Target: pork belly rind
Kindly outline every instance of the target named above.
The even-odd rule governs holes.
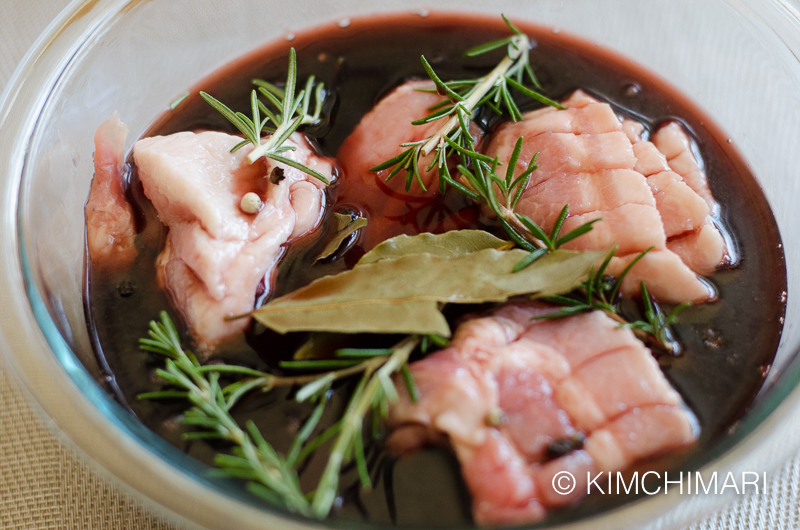
[[[622,285],[623,295],[638,295],[642,280],[658,300],[671,303],[707,301],[715,297],[714,290],[696,274],[710,274],[727,259],[724,240],[714,223],[715,205],[700,165],[692,153],[689,138],[678,124],[672,123],[659,130],[654,139],[657,145],[643,140],[644,125],[631,120],[621,120],[607,103],[603,103],[578,90],[564,102],[565,111],[549,107],[525,114],[522,121],[503,124],[490,138],[486,154],[507,165],[517,138],[523,135],[525,142],[515,173],[520,174],[537,152],[539,167],[534,173],[516,208],[517,212],[528,216],[547,231],[551,229],[564,205],[569,204],[569,215],[563,226],[564,233],[594,219],[602,218],[590,232],[566,244],[565,248],[580,250],[602,250],[617,246],[616,256],[609,265],[608,272],[618,276],[641,251],[655,247],[632,268]]]
[[[405,392],[390,412],[389,424],[395,429],[388,442],[396,451],[407,452],[426,444],[447,442],[453,447],[472,497],[474,517],[479,524],[490,525],[528,523],[542,519],[548,509],[569,504],[586,492],[586,474],[622,470],[643,459],[688,447],[696,441],[696,421],[670,386],[647,348],[627,329],[600,312],[553,320],[531,320],[556,309],[544,304],[510,304],[486,317],[469,320],[458,328],[450,347],[409,365],[419,389],[419,400],[413,403]],[[570,495],[560,495],[553,490],[552,479],[560,471],[572,472],[579,484]],[[551,455],[550,444],[576,438],[580,433],[586,440],[561,456]]]
[[[134,148],[134,156],[145,193],[155,206],[160,219],[169,229],[165,248],[157,260],[159,283],[169,294],[175,308],[179,310],[199,346],[209,349],[240,334],[248,326],[249,318],[226,321],[226,317],[247,314],[253,309],[257,290],[263,281],[268,292],[271,272],[277,264],[285,244],[311,231],[319,224],[325,203],[324,184],[292,167],[263,159],[251,165],[246,159],[252,145],[231,153],[230,149],[241,142],[240,137],[218,132],[181,132],[169,136],[148,138],[138,141]],[[297,148],[282,155],[307,165],[332,181],[334,167],[331,161],[315,155],[305,136],[296,133],[284,144]],[[241,199],[248,191],[258,194],[264,203],[257,214],[245,214],[240,208]],[[282,178],[266,178],[276,167],[283,171]]]

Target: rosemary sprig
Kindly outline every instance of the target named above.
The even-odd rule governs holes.
[[[512,152],[505,174],[501,177],[497,172],[499,161],[473,151],[466,151],[454,146],[459,153],[469,159],[471,168],[462,163],[457,166],[467,185],[456,183],[455,188],[475,200],[489,207],[499,220],[501,225],[509,237],[516,245],[531,252],[515,266],[513,270],[519,272],[541,257],[556,250],[564,244],[592,230],[594,224],[603,218],[593,219],[564,235],[560,233],[569,211],[569,204],[563,207],[550,234],[546,234],[533,220],[514,211],[530,181],[532,174],[537,168],[538,152],[534,155],[523,172],[515,177],[515,170],[523,147],[524,137],[519,137]]]
[[[344,416],[337,425],[338,436],[333,446],[325,469],[314,496],[311,508],[315,516],[322,518],[328,514],[336,497],[341,467],[355,458],[362,486],[367,489],[372,488],[366,469],[366,464],[363,451],[363,425],[366,414],[371,410],[377,411],[383,419],[387,416],[389,403],[397,400],[398,396],[390,376],[406,367],[409,356],[419,344],[420,339],[414,335],[405,339],[393,348],[390,356],[381,355],[373,358],[374,368],[365,373],[352,396]],[[409,392],[412,396],[418,393],[414,384],[406,382],[410,387]]]
[[[510,87],[516,89],[541,103],[563,109],[561,105],[538,92],[524,86],[525,75],[536,88],[542,89],[530,65],[529,49],[531,44],[529,38],[502,15],[504,21],[512,32],[511,36],[480,45],[465,52],[465,57],[476,57],[506,46],[506,55],[490,73],[476,80],[462,80],[442,82],[424,56],[421,59],[426,72],[434,83],[436,92],[449,98],[449,102],[434,107],[428,116],[414,122],[415,125],[428,123],[450,116],[448,122],[432,136],[428,140],[421,149],[421,155],[426,156],[436,149],[444,147],[445,137],[458,126],[463,117],[470,118],[479,107],[486,105],[498,114],[503,114],[504,108],[515,122],[522,118],[522,114],[511,93]]]
[[[602,220],[602,218],[594,219],[574,229],[568,233],[562,236],[561,231],[569,211],[569,205],[565,205],[562,209],[549,235],[544,232],[533,220],[521,214],[516,214],[516,216],[534,237],[541,241],[544,246],[534,250],[514,267],[515,272],[522,270],[531,264],[537,259],[548,252],[553,252],[568,242],[592,230],[594,223]]]
[[[644,308],[645,321],[640,321],[624,324],[623,327],[627,327],[637,331],[643,332],[655,338],[658,343],[668,351],[674,355],[680,353],[680,345],[675,338],[670,326],[675,323],[680,312],[692,305],[691,302],[684,302],[675,307],[669,314],[665,314],[655,300],[652,299],[648,291],[644,282],[641,282],[641,291]]]
[[[609,252],[604,260],[597,269],[592,268],[586,280],[574,291],[568,295],[542,298],[543,300],[563,307],[557,312],[535,317],[539,319],[554,319],[599,310],[618,318],[619,290],[624,279],[630,270],[652,247],[639,254],[623,271],[617,279],[605,274],[606,270],[617,249],[615,246]]]
[[[271,83],[261,80],[253,80],[257,88],[251,92],[251,107],[252,117],[233,111],[214,97],[204,92],[200,92],[201,97],[224,116],[245,136],[245,140],[234,146],[231,153],[251,143],[255,147],[248,155],[247,160],[252,163],[263,157],[268,158],[295,168],[327,184],[330,183],[326,177],[306,165],[286,157],[282,154],[297,148],[283,144],[300,126],[319,123],[325,95],[324,83],[316,83],[314,75],[309,77],[303,89],[296,93],[297,77],[297,64],[295,48],[290,48],[289,65],[285,88],[281,89]],[[262,144],[262,135],[265,131],[271,133],[268,139]],[[266,98],[267,104],[263,103],[259,98],[259,93]],[[312,97],[314,101],[314,112],[310,113]]]
[[[644,341],[654,344],[675,355],[680,353],[681,347],[670,328],[676,322],[678,314],[687,307],[691,306],[691,302],[685,302],[677,306],[668,314],[664,314],[659,305],[650,295],[644,282],[641,283],[641,290],[645,320],[628,321],[621,315],[619,303],[621,299],[620,289],[624,279],[635,264],[655,247],[651,247],[642,252],[627,265],[617,278],[607,275],[606,270],[616,251],[616,246],[610,252],[597,270],[592,269],[588,277],[574,292],[569,295],[543,298],[542,300],[562,306],[559,311],[538,317],[535,319],[555,319],[598,310],[603,311],[612,318],[620,323],[620,327],[630,328]]]
[[[422,66],[436,87],[431,90],[449,98],[430,108],[427,116],[411,123],[418,126],[447,118],[444,125],[429,137],[421,141],[402,144],[405,149],[401,154],[369,170],[377,172],[393,168],[386,180],[391,179],[402,170],[406,170],[406,190],[410,189],[414,180],[426,191],[420,172],[420,159],[434,153],[434,157],[427,167],[428,171],[438,167],[440,189],[443,193],[448,185],[455,186],[456,182],[450,175],[447,164],[454,149],[462,155],[462,161],[466,166],[465,151],[475,155],[474,144],[475,140],[468,129],[474,115],[485,105],[500,115],[506,110],[514,121],[521,119],[522,114],[511,93],[512,88],[544,104],[563,109],[561,105],[538,92],[524,85],[526,77],[537,89],[541,88],[530,64],[529,49],[531,44],[529,38],[519,30],[503,15],[503,19],[512,32],[511,36],[475,47],[464,54],[468,57],[478,56],[506,46],[506,55],[490,73],[478,79],[468,80],[442,81],[425,58],[421,57]]]
[[[232,455],[218,455],[214,462],[230,475],[246,479],[250,490],[291,511],[311,516],[311,506],[300,488],[297,473],[286,459],[276,452],[263,438],[253,422],[248,422],[245,429],[240,428],[229,412],[242,392],[227,392],[219,385],[220,371],[202,370],[197,358],[192,354],[183,350],[175,326],[165,312],[161,312],[161,323],[152,321],[148,339],[140,339],[140,348],[167,357],[165,369],[156,370],[159,377],[181,390],[168,393],[143,395],[139,398],[168,397],[184,397],[195,406],[184,415],[183,423],[199,427],[204,431],[186,433],[185,439],[217,438],[226,440],[234,444],[236,449]]]
[[[275,504],[302,515],[324,518],[328,515],[338,492],[338,481],[342,466],[355,459],[363,488],[371,487],[364,450],[362,431],[366,414],[373,410],[373,429],[377,429],[379,423],[388,413],[389,404],[398,398],[391,376],[400,372],[412,399],[416,400],[419,392],[407,364],[408,359],[422,339],[411,335],[391,349],[341,349],[336,355],[349,366],[322,374],[294,377],[281,377],[244,367],[220,364],[202,366],[191,352],[182,349],[176,328],[166,312],[161,312],[161,322],[151,321],[149,338],[140,339],[140,349],[167,357],[165,369],[156,370],[159,377],[177,389],[138,395],[139,399],[181,398],[188,400],[195,406],[184,414],[183,423],[201,429],[183,434],[185,439],[223,439],[234,444],[230,454],[217,454],[215,464],[229,476],[245,480],[250,491]],[[267,442],[253,422],[249,420],[243,430],[228,412],[246,394],[257,389],[268,391],[278,386],[288,386],[302,384],[294,397],[300,402],[311,400],[317,402],[313,412],[298,433],[287,455],[281,455]],[[312,435],[321,418],[331,385],[335,380],[363,373],[342,419],[312,439]],[[305,496],[300,487],[297,467],[322,445],[335,436],[335,441],[319,484],[312,494]],[[289,368],[324,369],[331,368],[328,360],[312,360],[285,366]],[[224,387],[218,382],[222,374],[247,377]]]

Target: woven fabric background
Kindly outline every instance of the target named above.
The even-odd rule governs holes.
[[[26,400],[14,381],[0,369],[0,529],[37,529],[81,530],[86,529],[135,530],[177,530],[181,527],[148,512],[138,501],[106,481],[85,464],[79,454],[47,429],[35,407]],[[800,528],[800,454],[769,475],[767,494],[747,496],[708,518],[690,525],[686,530],[730,530],[735,529],[786,530]],[[47,25],[67,4],[69,0],[0,0],[0,93],[25,52]]]

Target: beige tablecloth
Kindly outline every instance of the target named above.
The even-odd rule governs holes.
[[[148,512],[139,502],[107,482],[81,461],[81,456],[71,447],[49,432],[34,406],[29,403],[9,375],[0,371],[0,527],[4,529],[94,529],[127,530],[176,529],[181,527]],[[800,529],[800,454],[770,474],[768,495],[745,497],[716,514],[689,526],[690,530],[751,529]],[[68,0],[0,0],[0,92],[28,48],[39,34],[68,2]]]

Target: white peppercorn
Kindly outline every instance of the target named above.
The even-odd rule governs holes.
[[[252,192],[247,192],[242,198],[240,205],[240,209],[245,213],[249,214],[253,214],[258,213],[260,209],[262,204],[262,200],[257,194]]]

